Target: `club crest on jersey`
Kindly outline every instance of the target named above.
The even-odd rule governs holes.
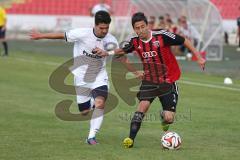
[[[153,41],[153,46],[158,47],[160,47],[160,42],[159,41],[155,41],[154,43]]]

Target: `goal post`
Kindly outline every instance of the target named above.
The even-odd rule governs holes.
[[[117,11],[121,8],[126,11],[120,15],[116,14],[115,21],[115,26],[121,26],[116,33],[121,40],[125,39],[132,31],[131,27],[132,28],[129,17],[135,12],[138,11],[144,12],[148,17],[153,16],[157,19],[159,16],[163,16],[168,13],[171,17],[174,23],[177,24],[177,21],[180,16],[183,15],[187,17],[188,24],[192,26],[196,32],[197,42],[196,46],[199,51],[206,51],[208,60],[219,61],[223,59],[223,36],[224,32],[223,28],[222,19],[218,9],[208,0],[129,0],[130,2],[129,7],[121,7],[121,3],[117,0],[113,0],[113,2],[117,8],[113,9]],[[127,8],[132,10],[125,10]],[[124,2],[125,0],[120,1]]]

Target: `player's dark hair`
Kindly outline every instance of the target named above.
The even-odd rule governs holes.
[[[134,28],[134,25],[136,22],[143,21],[147,24],[148,24],[147,17],[143,14],[145,13],[139,12],[135,13],[132,17],[132,25]]]
[[[112,23],[111,22],[111,18],[108,12],[104,11],[98,11],[95,15],[95,25],[97,25],[101,23],[108,24]]]

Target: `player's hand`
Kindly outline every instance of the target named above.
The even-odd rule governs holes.
[[[93,49],[92,52],[97,55],[103,57],[108,56],[108,53],[105,51],[97,47]]]
[[[30,39],[35,40],[41,39],[41,33],[39,31],[35,30],[31,30],[30,34],[29,32]]]
[[[206,69],[205,68],[206,60],[205,59],[201,57],[201,58],[198,59],[197,62],[202,70]]]
[[[134,75],[137,76],[135,77],[141,80],[144,78],[144,72],[142,71],[137,71],[135,73],[134,71]]]

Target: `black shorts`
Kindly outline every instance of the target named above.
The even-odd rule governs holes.
[[[3,38],[5,38],[5,34],[6,30],[2,31],[2,27],[0,27],[0,39]]]
[[[92,90],[92,96],[94,99],[99,96],[106,98],[104,99],[106,100],[108,96],[108,86],[107,85],[103,85],[103,86],[98,87]]]
[[[108,94],[108,87],[107,85],[103,85],[103,86],[98,87],[94,89],[91,91],[92,97],[94,99],[99,96],[104,97],[105,101],[107,100]],[[78,103],[78,107],[80,112],[82,112],[82,111],[90,109],[92,104],[91,103],[91,99],[86,102],[82,103]]]
[[[143,81],[140,87],[140,90],[137,95],[139,101],[149,101],[151,104],[155,98],[158,97],[162,105],[163,109],[164,110],[169,111],[176,112],[176,108],[178,100],[178,88],[176,82],[171,84],[167,83],[159,84],[154,84],[150,82],[144,81]]]

